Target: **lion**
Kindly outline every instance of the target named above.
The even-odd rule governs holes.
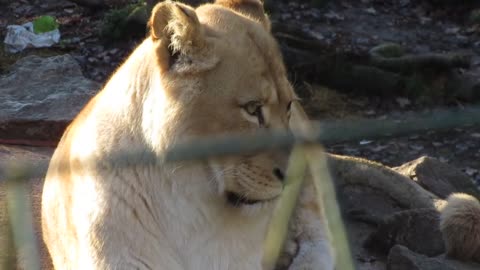
[[[480,202],[473,196],[463,193],[452,193],[447,199],[446,205],[441,209],[440,224],[440,228],[445,243],[447,256],[463,261],[473,261],[480,262]]]
[[[201,138],[234,133],[249,134],[261,130],[286,130],[303,119],[304,114],[287,76],[279,48],[270,31],[270,22],[259,0],[218,0],[195,8],[178,2],[167,1],[155,5],[149,23],[149,34],[109,79],[105,86],[83,109],[65,131],[49,165],[42,196],[42,228],[43,238],[56,269],[162,269],[261,270],[263,243],[271,214],[282,191],[288,151],[277,150],[251,155],[232,156],[192,162],[165,163],[163,159],[165,151],[176,144]],[[308,181],[293,221],[292,232],[286,250],[293,258],[289,269],[334,269],[333,251],[329,242],[326,221],[312,191],[312,183]],[[133,159],[116,159],[119,153],[138,153]]]

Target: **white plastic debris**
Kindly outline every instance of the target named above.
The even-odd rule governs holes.
[[[362,140],[358,143],[361,145],[366,145],[371,143],[374,141],[368,140]]]
[[[11,25],[7,26],[7,32],[6,36],[4,40],[5,46],[5,51],[12,53],[16,53],[21,51],[28,47],[33,47],[37,48],[44,47],[49,47],[56,43],[58,43],[60,39],[60,31],[57,29],[45,33],[35,34],[33,30],[33,22],[29,22],[22,25]]]

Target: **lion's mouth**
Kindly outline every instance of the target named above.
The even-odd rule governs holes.
[[[264,202],[271,201],[275,199],[276,198],[260,200],[256,199],[249,199],[247,198],[243,195],[233,192],[228,191],[227,193],[226,191],[226,198],[228,203],[236,207],[243,205],[251,205]]]

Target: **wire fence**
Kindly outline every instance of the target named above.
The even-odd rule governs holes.
[[[200,139],[193,142],[178,145],[166,151],[164,156],[147,155],[143,152],[120,153],[111,157],[111,161],[122,166],[131,166],[149,163],[170,162],[204,159],[216,156],[250,154],[273,149],[293,149],[288,166],[285,188],[275,212],[265,241],[263,266],[267,269],[273,269],[279,257],[287,233],[289,221],[299,195],[306,169],[309,168],[313,179],[315,188],[329,224],[331,241],[336,251],[336,265],[338,270],[350,270],[354,268],[347,237],[337,201],[334,183],[331,178],[327,166],[324,152],[318,145],[347,141],[398,136],[430,130],[445,130],[466,126],[480,126],[480,107],[469,107],[459,110],[437,110],[424,114],[415,114],[403,120],[359,120],[312,123],[312,128],[307,132],[295,133],[283,131],[263,132],[247,135],[238,135],[232,134],[221,137]],[[15,263],[11,258],[16,256],[21,257],[23,269],[30,270],[40,269],[40,261],[34,231],[30,199],[26,180],[34,178],[43,178],[49,162],[34,162],[27,160],[17,161],[0,168],[0,180],[6,183],[6,206],[9,225],[0,235],[0,252],[8,254],[0,257],[0,269],[11,269]]]

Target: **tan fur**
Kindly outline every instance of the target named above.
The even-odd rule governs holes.
[[[283,188],[279,173],[285,169],[287,152],[275,151],[253,155],[211,159],[197,162],[163,163],[161,157],[166,149],[176,144],[198,138],[233,133],[252,133],[259,129],[288,129],[296,114],[303,114],[287,77],[278,47],[268,28],[268,18],[263,15],[263,7],[253,0],[222,1],[216,4],[206,4],[196,9],[180,3],[165,1],[154,7],[150,21],[151,35],[142,42],[114,74],[102,90],[75,119],[65,133],[52,158],[45,182],[42,200],[42,221],[43,237],[56,269],[159,269],[260,270],[263,242],[270,215]],[[301,243],[299,253],[306,261],[294,264],[290,269],[334,269],[320,208],[311,205],[312,198],[301,201],[306,209],[298,214],[294,240],[311,239]],[[230,193],[258,203],[232,205]],[[137,153],[135,160],[124,159],[120,162],[114,158],[121,153]],[[252,101],[261,113],[252,115],[246,109]],[[291,112],[287,105],[293,101]]]
[[[262,1],[258,0],[217,0],[216,3],[232,9],[260,22],[270,31],[270,22],[266,16],[263,7]]]
[[[462,193],[456,193],[449,196],[447,200],[447,204],[441,210],[440,228],[444,239],[448,256],[461,260],[472,260],[480,262],[480,204],[478,200],[472,196]]]

